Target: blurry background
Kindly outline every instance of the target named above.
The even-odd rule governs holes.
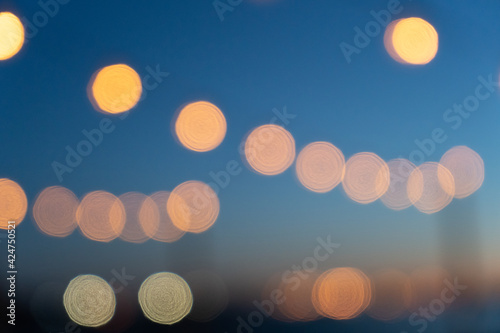
[[[396,269],[410,275],[414,270],[438,265],[469,288],[436,319],[428,321],[427,332],[495,332],[500,330],[498,234],[500,167],[498,126],[500,122],[498,86],[467,118],[449,120],[446,111],[473,94],[482,80],[499,82],[500,48],[498,41],[500,4],[496,1],[439,2],[402,0],[390,20],[419,16],[433,25],[439,35],[439,49],[433,61],[423,66],[404,65],[391,58],[384,47],[384,27],[362,47],[356,46],[357,29],[375,20],[371,11],[387,10],[392,1],[333,1],[251,0],[221,7],[212,1],[72,1],[57,5],[45,24],[36,15],[45,8],[38,2],[3,1],[0,9],[24,18],[26,41],[18,55],[0,63],[0,178],[10,178],[22,186],[28,199],[28,213],[17,229],[18,307],[16,331],[59,332],[93,331],[79,327],[69,328],[61,297],[69,281],[79,274],[95,274],[109,281],[126,272],[122,291],[117,294],[117,311],[113,326],[99,328],[104,331],[158,331],[166,328],[145,319],[137,303],[137,290],[146,277],[160,271],[174,272],[184,277],[197,270],[213,271],[226,285],[229,305],[219,317],[203,325],[187,319],[172,327],[172,331],[244,332],[237,317],[247,318],[273,275],[301,265],[305,258],[313,256],[320,237],[341,245],[325,260],[318,263],[317,273],[336,267],[356,267],[368,275],[380,269]],[[273,178],[252,173],[240,156],[239,146],[252,128],[273,122],[286,128],[295,138],[297,152],[312,141],[331,141],[347,158],[359,152],[374,152],[386,161],[421,151],[425,161],[438,161],[449,148],[466,144],[484,159],[485,179],[479,191],[464,199],[457,199],[437,214],[426,215],[411,207],[402,211],[391,211],[379,201],[364,206],[349,199],[340,186],[323,195],[302,188],[292,167]],[[213,227],[201,234],[187,234],[173,244],[150,240],[140,245],[117,240],[107,243],[91,241],[77,231],[64,238],[49,237],[37,229],[30,212],[36,197],[44,188],[56,185],[70,189],[81,199],[88,191],[105,190],[118,196],[130,190],[148,194],[173,190],[178,184],[192,179],[216,184],[221,211]],[[98,68],[120,63],[130,65],[143,80],[143,98],[125,118],[96,112],[87,98],[87,85]],[[200,99],[216,104],[225,115],[228,130],[222,144],[212,152],[198,153],[182,148],[171,133],[171,121],[181,106]],[[368,330],[375,332],[416,332],[424,325],[411,325],[407,315],[394,322],[378,321],[365,314],[346,322],[323,319],[305,323],[289,323],[270,318],[251,330],[265,332],[311,332],[329,329],[345,332]],[[74,168],[59,179],[53,167],[54,161],[65,164],[68,146],[74,150],[85,137],[82,131],[98,128],[103,117],[111,120],[113,130]],[[437,127],[443,130],[446,140],[423,147]],[[239,171],[226,181],[220,174],[234,160]],[[359,50],[346,58],[340,44],[347,43]],[[153,88],[145,88],[144,76],[157,72]],[[2,237],[1,250],[6,259],[6,241]],[[6,281],[2,270],[2,291]]]

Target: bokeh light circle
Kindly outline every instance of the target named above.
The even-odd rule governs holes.
[[[167,211],[174,225],[181,230],[188,232],[199,233],[206,231],[214,224],[218,216],[220,208],[220,204],[217,195],[209,185],[199,181],[188,181],[179,185],[171,192],[167,202]]]
[[[277,125],[270,124],[255,128],[248,136],[244,144],[244,152],[246,160],[252,170],[264,175],[276,175],[282,173],[291,166],[295,158],[295,141],[292,135],[282,127]]]
[[[309,271],[304,270],[300,271],[294,271],[284,280],[282,279],[279,290],[283,292],[283,303],[279,305],[280,312],[287,317],[290,321],[295,322],[299,321],[303,322],[312,321],[318,319],[320,316],[314,307],[311,297],[315,282],[319,275]],[[300,283],[291,283],[291,281],[300,281]],[[305,276],[308,277],[304,279]]]
[[[151,238],[151,235],[156,233],[159,223],[159,216],[158,209],[153,201],[147,196],[141,193],[135,192],[127,192],[127,193],[120,195],[119,198],[124,207],[126,215],[126,221],[120,236],[122,240],[133,243],[142,243]],[[141,210],[143,214],[142,220],[140,215]]]
[[[123,113],[133,108],[139,102],[142,92],[142,85],[141,80],[136,71],[127,65],[123,64],[117,64],[102,68],[93,76],[89,84],[89,98],[96,110],[104,113],[115,114]]]
[[[106,281],[99,277],[94,275],[79,275],[70,282],[64,294],[63,302],[67,313],[72,320],[79,325],[89,327],[98,327],[103,325],[110,321],[114,314],[116,303],[115,295],[113,289]]]
[[[126,219],[126,214],[124,206],[118,198],[112,194],[104,191],[95,191],[87,194],[81,201],[76,214],[77,218],[77,222],[83,235],[92,240],[104,242],[108,242],[120,236],[124,227]]]
[[[0,229],[8,229],[9,221],[15,221],[16,226],[20,224],[26,215],[28,202],[24,190],[15,182],[9,179],[3,178],[0,181]]]
[[[53,186],[45,189],[38,195],[33,208],[33,217],[40,231],[50,236],[59,237],[65,237],[71,234],[77,226],[76,216],[76,212],[79,205],[79,200],[72,191],[66,188],[58,186]]]
[[[18,53],[24,44],[25,34],[24,28],[22,23],[17,16],[9,12],[0,12],[0,60],[6,60],[12,57]]]
[[[366,311],[368,315],[375,319],[383,321],[395,321],[407,314],[408,309],[412,303],[414,295],[413,294],[412,281],[408,275],[396,269],[384,269],[376,272],[369,277],[372,283],[372,299],[370,305]]]
[[[389,187],[390,183],[390,173],[389,168],[383,159],[373,153],[363,152],[354,155],[346,162],[344,178],[342,184],[345,192],[349,198],[359,203],[366,204],[370,203],[378,199],[385,194]]]
[[[361,271],[355,268],[343,267],[329,270],[322,274],[316,281],[313,290],[312,297],[312,301],[315,308],[321,315],[333,319],[342,320],[354,318],[358,316],[369,306],[371,298],[371,286],[368,277]]]
[[[328,192],[334,188],[342,181],[344,174],[345,161],[343,153],[336,147],[332,144],[327,142],[315,142],[304,147],[298,155],[296,163],[296,173],[299,180],[303,186],[312,191],[322,193]]]
[[[484,180],[484,162],[478,153],[466,146],[458,146],[452,148],[445,153],[439,163],[449,170],[453,176],[455,183],[455,198],[464,198],[471,195],[480,188]]]
[[[144,228],[144,229],[148,235],[155,240],[169,243],[174,242],[181,238],[186,232],[177,228],[171,219],[167,211],[167,204],[170,193],[166,191],[159,191],[150,196],[151,201],[145,201],[140,211],[139,216],[142,224],[151,224],[149,221],[158,219],[158,225],[155,232],[151,233],[152,229],[150,228]]]
[[[180,321],[190,312],[193,304],[193,297],[189,286],[185,280],[174,273],[162,272],[149,276],[141,285],[138,296],[140,305],[145,316],[152,321],[161,324],[171,325]]]
[[[408,180],[411,174],[415,169],[416,167],[413,163],[406,159],[398,158],[387,162],[390,173],[390,184],[388,189],[381,198],[384,205],[391,209],[399,211],[407,208],[411,206],[412,202],[408,196],[407,187]]]
[[[455,191],[455,185],[453,176],[449,170],[440,164],[435,162],[426,162],[416,168],[409,177],[407,185],[408,197],[416,208],[422,212],[428,214],[436,213],[446,207],[453,199]]]
[[[175,122],[175,134],[182,145],[188,149],[198,152],[204,152],[212,150],[219,146],[225,136],[227,128],[226,120],[221,110],[213,104],[205,101],[190,103],[180,111]]]
[[[397,61],[405,64],[422,65],[429,63],[437,55],[439,41],[437,32],[430,23],[420,18],[414,17],[401,19],[391,22],[386,29],[384,37],[384,43],[387,51],[392,58]]]

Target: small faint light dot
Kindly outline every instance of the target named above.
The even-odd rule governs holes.
[[[342,181],[344,174],[345,161],[344,156],[340,150],[329,142],[314,142],[302,149],[297,158],[296,165],[296,173],[299,180],[303,186],[312,191],[322,193],[328,192],[334,188]]]
[[[171,325],[180,321],[190,312],[193,302],[193,297],[189,286],[183,278],[173,273],[163,272],[151,275],[143,282],[140,288],[138,296],[140,305],[145,316],[152,321],[161,324]]]
[[[455,191],[455,185],[453,176],[447,168],[436,162],[426,162],[416,168],[412,173],[409,178],[407,186],[408,196],[416,208],[422,212],[428,214],[433,214],[443,209],[452,201]]]
[[[367,308],[370,303],[372,293],[370,281],[366,275],[358,269],[345,267],[332,269],[324,273],[316,280],[312,295],[312,301],[315,308],[320,314],[328,318],[340,320],[351,319],[357,317]]]
[[[83,235],[92,240],[104,242],[108,242],[118,237],[121,233],[124,227],[126,216],[125,208],[119,199],[112,194],[104,191],[96,191],[87,194],[81,201],[77,211],[77,221]]]
[[[385,194],[381,197],[381,201],[389,208],[395,210],[402,210],[411,206],[412,202],[408,196],[407,189],[407,184],[411,173],[415,170],[416,166],[408,160],[404,159],[394,159],[387,163],[390,173],[390,184],[388,189]]]
[[[188,149],[199,152],[204,152],[212,150],[219,146],[225,137],[227,125],[225,117],[218,107],[208,102],[201,101],[189,104],[180,111],[175,122],[175,134],[182,145]]]
[[[271,124],[258,127],[251,132],[246,139],[244,146],[244,152],[246,160],[252,170],[264,175],[276,175],[282,173],[291,166],[295,158],[295,142],[292,135],[286,130],[283,127]]]
[[[433,60],[438,50],[438,34],[432,25],[428,22],[420,18],[414,17],[394,21],[389,24],[384,35],[384,43],[387,51],[393,59],[401,63],[417,65],[423,65],[428,63]]]
[[[50,236],[59,237],[65,237],[71,234],[77,226],[76,217],[76,212],[79,204],[79,200],[72,191],[63,187],[53,186],[43,190],[38,196],[33,207],[33,217],[39,229],[44,233]]]
[[[172,221],[177,228],[187,232],[200,233],[209,229],[215,222],[218,216],[220,208],[219,200],[217,195],[209,185],[199,181],[187,181],[177,186],[171,193],[167,202],[167,211]]]
[[[354,155],[346,162],[344,179],[342,184],[345,191],[349,198],[359,203],[366,204],[370,203],[380,198],[388,190],[390,183],[390,173],[389,168],[382,158],[373,153],[362,152]]]
[[[0,60],[6,60],[12,57],[18,53],[22,47],[24,43],[25,35],[24,28],[21,22],[18,17],[13,14],[9,12],[0,12]]]
[[[455,198],[464,198],[471,195],[480,188],[484,180],[484,163],[480,155],[473,150],[465,146],[458,146],[452,148],[446,152],[440,160],[440,164],[447,168],[453,176],[455,183]]]
[[[9,179],[4,178],[0,180],[0,229],[8,229],[9,221],[15,221],[16,226],[22,222],[26,214],[27,208],[27,199],[24,190],[15,182]]]
[[[63,302],[66,310],[70,318],[79,325],[90,327],[98,327],[103,325],[110,321],[114,314],[116,303],[115,295],[112,288],[106,281],[99,277],[94,275],[81,275],[71,280],[64,294]]]
[[[117,114],[125,112],[133,108],[139,102],[142,92],[142,84],[139,75],[130,67],[124,64],[118,64],[102,68],[93,76],[89,84],[89,98],[96,110],[104,113]]]

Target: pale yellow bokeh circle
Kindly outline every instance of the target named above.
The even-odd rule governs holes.
[[[98,327],[103,325],[110,321],[114,314],[116,305],[116,301],[114,292],[112,288],[106,281],[99,277],[94,275],[80,275],[71,280],[65,292],[63,300],[65,308],[70,318],[79,325],[90,327]]]
[[[187,105],[178,114],[175,124],[175,134],[182,145],[188,149],[198,152],[205,152],[215,149],[223,140],[225,136],[227,128],[226,120],[222,112],[218,107],[211,103],[203,101],[199,101]]]
[[[149,276],[141,285],[138,296],[140,305],[145,316],[152,321],[160,324],[171,325],[180,321],[190,313],[193,303],[193,297],[189,286],[185,280],[176,274],[167,272],[161,272]]]
[[[282,127],[277,125],[270,124],[255,128],[247,137],[244,146],[244,152],[246,160],[252,170],[264,175],[276,175],[281,173],[290,167],[294,160],[296,155],[295,146],[295,141],[292,135]]]
[[[391,23],[388,27],[387,33],[389,34],[385,40],[386,48],[390,55],[396,60],[400,62],[416,65],[421,65],[429,63],[437,55],[439,41],[437,32],[430,23],[420,18],[414,17],[400,19],[394,24]]]
[[[92,78],[90,83],[91,89],[91,94],[89,94],[89,98],[96,109],[104,113],[117,114],[125,112],[133,108],[139,102],[142,92],[142,85],[141,80],[136,71],[127,65],[123,64],[116,64],[100,69]]]
[[[17,54],[23,46],[25,37],[24,27],[18,17],[13,14],[9,12],[0,12],[0,60],[5,60],[10,58]]]
[[[302,185],[313,192],[324,193],[333,189],[342,181],[344,174],[345,161],[343,153],[336,147],[332,144],[327,142],[313,142],[302,149],[297,158],[296,165],[296,173],[298,178]]]

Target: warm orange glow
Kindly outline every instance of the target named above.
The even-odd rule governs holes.
[[[92,78],[89,84],[89,98],[96,110],[104,113],[117,114],[125,112],[133,108],[138,102],[142,93],[142,84],[139,75],[130,67],[124,64],[116,64],[100,69]]]
[[[415,169],[410,176],[408,180],[407,189],[409,198],[416,208],[422,212],[429,214],[435,213],[443,209],[452,201],[455,191],[455,185],[453,177],[449,170],[440,164],[435,162],[426,162]]]
[[[404,159],[393,159],[387,163],[390,173],[390,184],[388,189],[385,194],[381,198],[381,200],[388,208],[399,211],[409,207],[412,205],[412,201],[409,199],[407,191],[407,185],[410,174],[415,170],[416,166],[408,160]]]
[[[23,45],[25,36],[24,33],[24,28],[21,22],[18,17],[13,14],[9,12],[0,12],[0,60],[5,60],[11,58],[19,52]]]
[[[480,188],[484,180],[484,163],[481,157],[473,150],[465,146],[458,146],[453,148],[452,148],[445,153],[441,159],[440,164],[447,168],[453,176],[455,183],[455,198],[464,198],[472,194]]]
[[[124,206],[119,199],[112,194],[104,191],[96,191],[87,194],[82,200],[77,210],[77,221],[83,235],[92,240],[104,242],[108,242],[118,237],[122,232],[126,219],[126,214]]]
[[[388,269],[384,270],[378,271],[371,276],[373,291],[371,303],[366,313],[375,319],[383,321],[393,321],[402,318],[407,312],[408,308],[412,302],[413,293],[411,280],[409,276],[402,272],[392,269]]]
[[[386,29],[384,37],[384,43],[387,51],[391,56],[395,60],[402,63],[418,65],[426,64],[433,60],[438,50],[438,34],[432,25],[421,18],[412,17],[391,22]]]
[[[171,193],[167,203],[167,211],[172,221],[177,228],[187,232],[200,233],[209,229],[214,223],[218,216],[220,207],[217,195],[208,184],[198,181],[187,181],[177,186]]]
[[[369,279],[364,273],[357,269],[353,268],[336,268],[323,273],[316,281],[312,295],[312,301],[315,308],[320,314],[326,317],[339,320],[344,319],[351,319],[357,317],[367,308],[370,303],[371,297],[371,287]]]
[[[9,221],[15,221],[16,226],[21,223],[25,216],[27,209],[27,199],[24,190],[15,182],[9,179],[3,178],[0,181],[0,229],[8,229]]]
[[[279,310],[291,321],[311,321],[319,318],[319,315],[315,309],[312,302],[311,297],[314,285],[314,283],[319,276],[306,271],[295,271],[288,276],[286,281],[282,281],[279,290],[282,290],[284,302],[279,306]]]
[[[345,159],[343,153],[336,147],[330,143],[326,142],[315,142],[306,146],[298,155],[296,163],[296,173],[299,180],[303,186],[312,191],[322,193],[328,192],[334,188],[342,181],[344,174]]]
[[[155,234],[158,228],[159,222],[159,214],[155,202],[145,195],[137,192],[129,192],[120,196],[119,198],[125,208],[126,216],[126,221],[123,229],[120,235],[120,238],[126,241],[134,243],[143,243],[152,237],[148,235],[151,235]],[[143,215],[143,219],[140,219],[140,214],[141,210]]]
[[[53,186],[43,190],[38,196],[33,207],[33,217],[40,231],[50,236],[59,237],[65,237],[71,234],[77,226],[76,217],[76,213],[79,203],[78,199],[73,192],[63,187]]]
[[[244,149],[246,160],[251,168],[255,171],[264,175],[276,175],[285,171],[293,162],[295,158],[295,142],[291,134],[281,126],[271,124],[258,127],[251,132],[246,139]]]
[[[390,173],[389,168],[385,162],[380,157],[373,153],[362,152],[354,155],[346,162],[345,173],[343,181],[343,188],[347,195],[354,201],[364,204],[370,203],[376,200],[386,193],[389,187],[390,181]]]
[[[174,242],[181,238],[185,233],[185,231],[181,230],[175,226],[167,212],[167,204],[170,193],[166,191],[159,191],[150,196],[151,201],[147,200],[144,202],[139,214],[140,221],[147,235],[155,240],[169,243]],[[153,232],[153,228],[144,227],[146,225],[154,224],[150,221],[156,221],[157,218],[158,220],[157,230]]]
[[[180,111],[175,122],[175,134],[182,145],[188,149],[199,152],[205,152],[215,149],[223,140],[225,136],[227,127],[225,117],[218,107],[208,102],[201,101],[189,104]]]

